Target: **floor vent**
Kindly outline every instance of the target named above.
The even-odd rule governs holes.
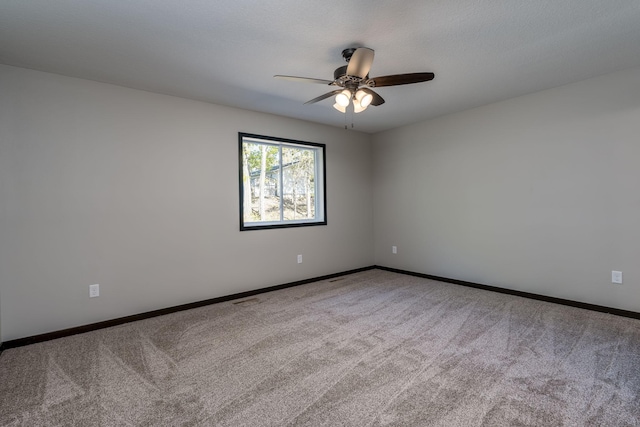
[[[259,303],[259,299],[257,298],[252,298],[244,300],[241,301],[233,302],[234,305],[245,306],[253,305]]]

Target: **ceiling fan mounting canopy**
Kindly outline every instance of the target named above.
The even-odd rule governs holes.
[[[343,49],[342,54],[343,58],[347,61],[347,65],[339,67],[334,71],[334,79],[330,80],[280,75],[273,76],[277,78],[302,82],[319,83],[340,88],[319,96],[304,104],[312,104],[336,95],[336,101],[335,108],[342,112],[346,111],[345,103],[353,102],[355,112],[364,111],[369,104],[376,106],[383,104],[385,100],[370,88],[418,83],[429,81],[435,77],[433,73],[427,72],[392,75],[370,78],[369,73],[374,57],[374,50],[364,47]],[[344,101],[347,96],[348,102]]]
[[[358,48],[347,48],[342,51],[342,55],[346,62],[349,62],[353,54],[357,49]]]

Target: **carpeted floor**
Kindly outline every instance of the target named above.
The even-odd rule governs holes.
[[[259,295],[243,304],[228,302],[3,352],[0,356],[0,426],[76,425],[81,426],[386,426],[640,426],[640,321],[377,270],[370,271]]]

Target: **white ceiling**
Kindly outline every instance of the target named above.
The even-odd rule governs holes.
[[[347,47],[367,46],[376,51],[370,76],[429,71],[437,75],[432,82],[376,89],[387,103],[353,116],[355,130],[373,133],[449,113],[627,68],[640,66],[640,0],[412,0],[398,1],[366,0],[273,0],[0,0],[0,63],[68,75],[231,106],[292,117],[342,127],[346,117],[332,108],[331,98],[309,106],[302,103],[331,89],[325,86],[273,79],[276,74],[332,79],[334,69],[345,64],[340,52]]]

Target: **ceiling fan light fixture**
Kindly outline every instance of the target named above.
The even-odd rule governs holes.
[[[361,102],[356,98],[355,97],[353,101],[354,109],[354,113],[359,113],[365,110],[366,110],[367,106],[363,106]]]
[[[335,99],[337,104],[343,107],[347,107],[349,104],[351,97],[351,93],[347,88],[340,93],[338,95],[337,94]]]
[[[373,99],[373,96],[369,93],[368,93],[363,90],[358,90],[355,95],[356,100],[357,100],[362,107],[363,110],[367,108],[371,103]]]
[[[342,53],[348,64],[340,67],[334,71],[332,80],[282,75],[275,75],[274,77],[288,80],[326,85],[331,86],[333,90],[316,97],[303,104],[311,104],[331,98],[335,100],[334,108],[342,113],[353,112],[358,113],[364,111],[369,105],[380,106],[386,102],[374,89],[381,87],[404,85],[425,82],[433,80],[435,76],[433,72],[420,72],[371,77],[369,75],[374,56],[374,51],[368,47],[346,48]],[[353,109],[349,106],[353,101]]]
[[[342,113],[346,113],[346,106],[343,106],[339,104],[336,102],[333,106],[334,108]]]

